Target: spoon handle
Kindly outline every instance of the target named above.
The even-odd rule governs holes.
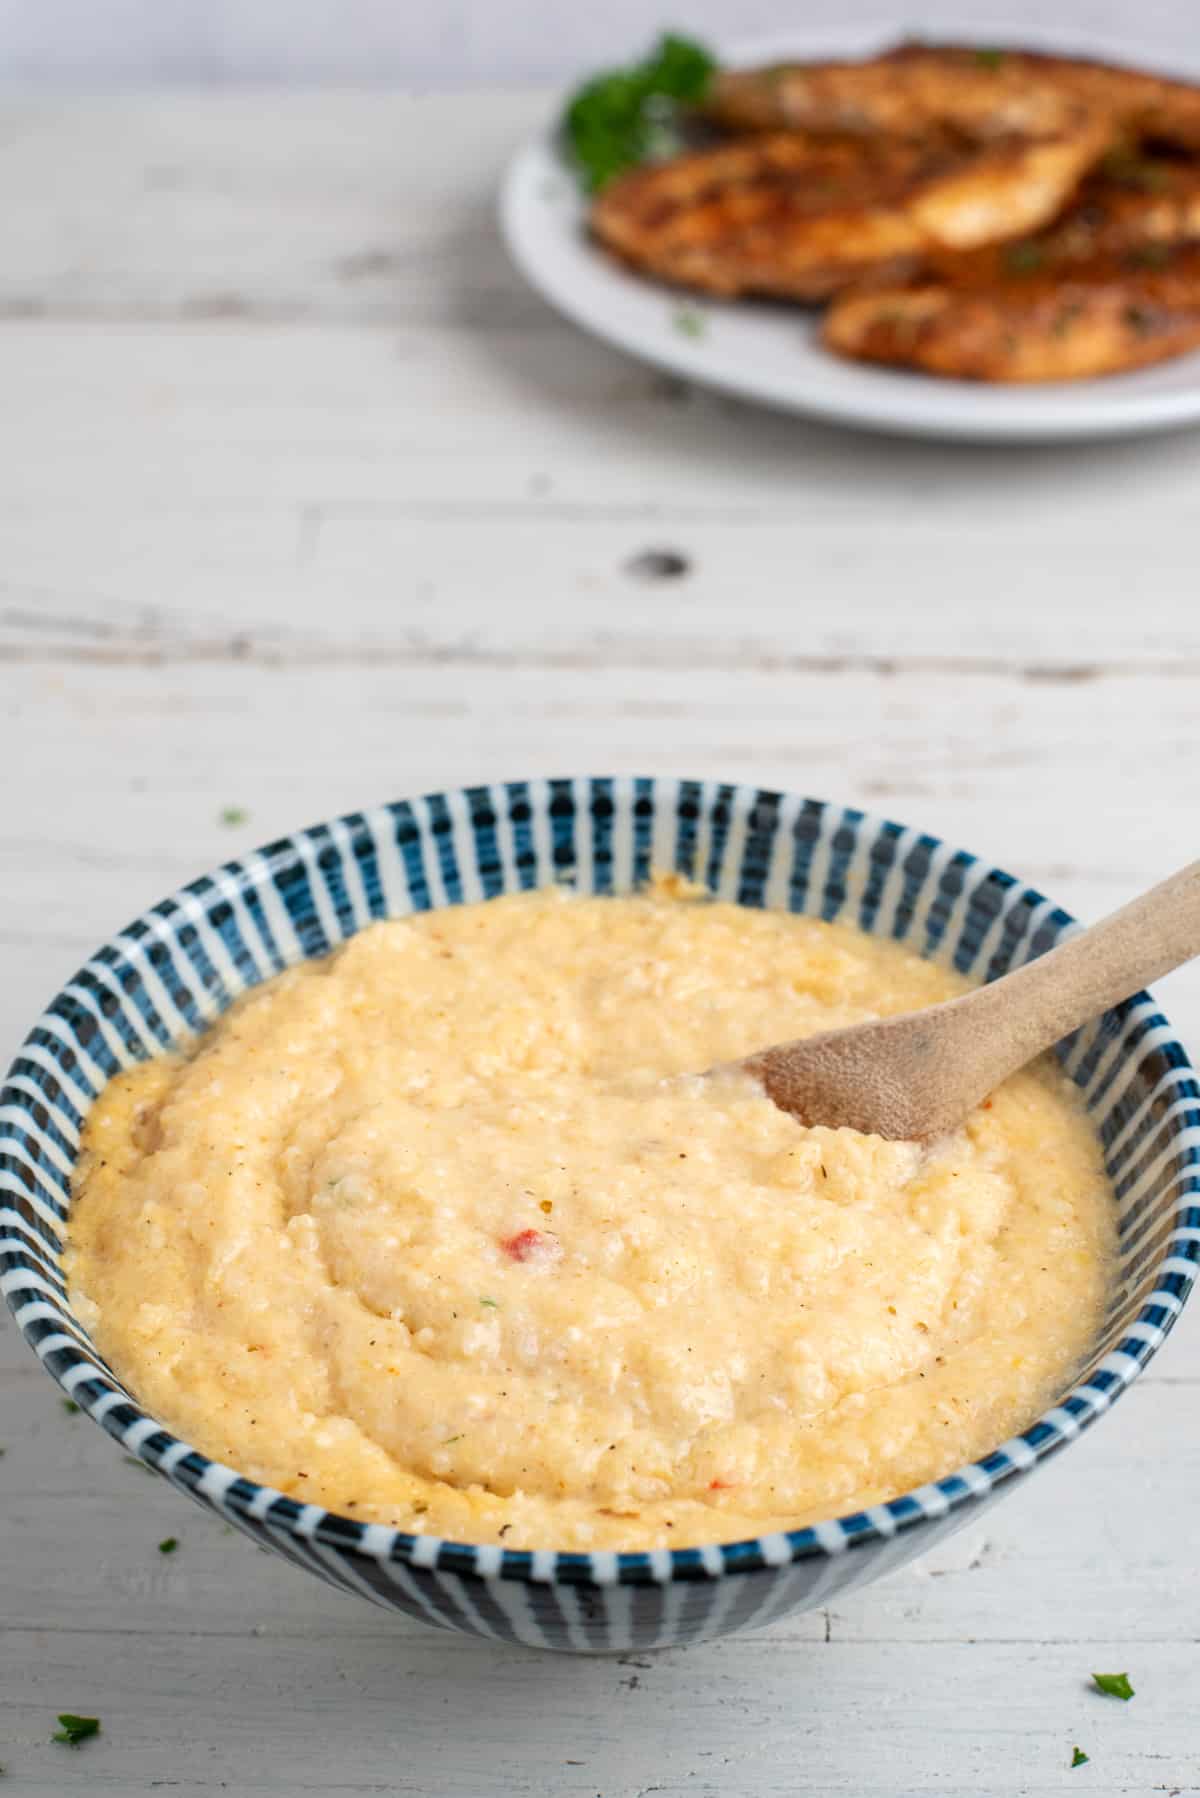
[[[1195,862],[1087,931],[1071,936],[1049,952],[985,986],[934,1006],[778,1045],[746,1058],[741,1067],[760,1081],[774,1102],[804,1123],[848,1127],[894,1139],[932,1140],[956,1128],[978,1103],[1029,1060],[1153,980],[1200,953],[1200,862]]]
[[[996,1005],[996,1021],[1002,1016],[1015,1066],[1168,972],[1200,954],[1200,861],[1194,862],[1095,925],[970,997],[982,1009]]]

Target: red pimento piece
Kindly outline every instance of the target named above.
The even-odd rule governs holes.
[[[560,1251],[557,1241],[552,1235],[532,1228],[528,1228],[501,1240],[500,1246],[504,1253],[515,1261],[526,1262],[556,1258]]]
[[[709,1485],[709,1490],[712,1491],[732,1489],[735,1483],[721,1478],[714,1478]]]

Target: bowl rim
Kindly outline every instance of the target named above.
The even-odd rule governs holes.
[[[1028,1426],[973,1462],[886,1501],[798,1528],[687,1548],[631,1550],[520,1549],[455,1540],[358,1520],[264,1484],[207,1455],[145,1412],[96,1349],[65,1295],[42,1276],[23,1236],[0,1237],[0,1289],[23,1337],[64,1392],[132,1456],[229,1520],[260,1528],[275,1525],[303,1544],[370,1561],[452,1573],[464,1578],[585,1586],[656,1585],[776,1569],[817,1557],[832,1558],[954,1515],[1060,1451],[1111,1408],[1164,1343],[1194,1286],[1200,1256],[1200,1092],[1192,1062],[1150,994],[1142,991],[1104,1015],[1122,1025],[1114,1064],[1127,1058],[1131,1026],[1142,1030],[1133,1048],[1152,1047],[1168,1064],[1171,1104],[1164,1155],[1175,1153],[1179,1165],[1169,1233],[1153,1266],[1154,1288],[1098,1365]],[[25,1195],[12,1172],[12,1148],[27,1144],[28,1083],[14,1087],[19,1065],[74,982],[148,932],[169,941],[197,915],[197,901],[210,911],[233,889],[242,894],[272,877],[289,860],[310,867],[317,851],[349,852],[349,833],[420,808],[529,794],[627,792],[678,803],[684,787],[719,796],[743,814],[759,803],[805,805],[876,833],[919,834],[878,813],[753,784],[625,775],[540,777],[436,790],[411,799],[384,802],[291,832],[184,884],[111,935],[55,995],[20,1043],[0,1093],[0,1198]],[[979,881],[997,880],[1010,892],[1012,902],[1045,908],[1050,944],[1079,927],[1073,916],[1003,870],[924,831],[919,840],[936,852],[951,854]],[[64,1311],[82,1340],[54,1326]]]

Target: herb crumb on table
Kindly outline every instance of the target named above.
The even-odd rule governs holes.
[[[1135,1694],[1127,1672],[1118,1673],[1093,1673],[1092,1678],[1095,1686],[1101,1693],[1126,1701],[1130,1700]]]
[[[72,1713],[62,1713],[57,1716],[60,1728],[51,1738],[53,1742],[75,1747],[80,1746],[83,1742],[100,1733],[101,1726],[99,1718],[84,1716]]]

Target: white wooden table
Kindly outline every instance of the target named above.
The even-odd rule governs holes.
[[[0,818],[0,1005],[9,1046],[82,955],[141,906],[228,853],[336,811],[450,782],[555,771],[669,771],[773,782],[878,808],[972,846],[1093,916],[1196,853],[1200,795],[1200,434],[1086,450],[968,452],[839,434],[691,393],[580,337],[522,288],[496,240],[490,198],[504,155],[544,111],[544,96],[185,98],[5,104],[0,121],[0,666],[4,767]],[[1200,1793],[1200,1325],[1191,1317],[1113,1418],[938,1557],[834,1608],[741,1640],[629,1662],[553,1659],[425,1633],[324,1590],[142,1477],[83,1419],[69,1416],[6,1320],[0,1338],[0,1751],[6,1793],[405,1793],[427,1798],[699,1798]],[[99,1714],[104,1735],[76,1752],[48,1743],[59,1710]],[[1184,1031],[1200,1036],[1200,977],[1164,988]],[[679,551],[688,572],[654,583],[630,570],[647,548]],[[1138,1696],[1127,1705],[1088,1692],[1090,1672],[1129,1669]]]

